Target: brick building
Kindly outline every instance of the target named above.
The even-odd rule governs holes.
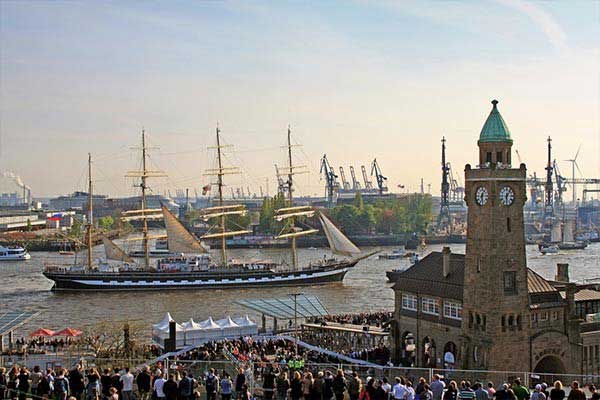
[[[512,137],[494,99],[492,110],[483,127],[478,141],[479,161],[477,167],[465,166],[465,200],[468,207],[468,226],[466,254],[452,254],[448,247],[442,252],[433,252],[401,274],[393,288],[395,292],[394,361],[409,365],[441,367],[445,364],[454,368],[565,373],[584,372],[586,365],[591,373],[599,365],[600,323],[584,320],[588,309],[595,311],[600,304],[600,293],[590,287],[578,286],[568,281],[568,265],[560,265],[555,281],[549,281],[526,267],[523,209],[526,202],[526,167],[522,163],[517,169],[511,166]]]

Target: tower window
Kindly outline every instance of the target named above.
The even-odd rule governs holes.
[[[507,217],[506,221],[507,225],[507,231],[510,232],[511,232],[511,222],[510,217]]]
[[[486,155],[486,163],[491,163],[492,161],[492,154],[491,152],[487,152]]]
[[[517,290],[516,283],[516,272],[514,271],[505,271],[503,275],[504,291],[505,294],[516,294]]]
[[[496,160],[498,163],[502,163],[503,161],[503,154],[500,150],[499,152],[497,152],[496,156]]]

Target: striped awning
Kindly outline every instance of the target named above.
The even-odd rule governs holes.
[[[243,300],[235,301],[235,303],[252,310],[270,317],[281,319],[291,319],[295,317],[301,318],[316,317],[329,314],[317,296],[307,296],[303,294],[297,295],[291,295],[285,298],[258,299],[248,300]]]

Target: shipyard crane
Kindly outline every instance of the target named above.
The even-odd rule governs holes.
[[[442,177],[441,190],[440,211],[438,215],[437,225],[440,230],[451,226],[449,206],[450,200],[450,165],[446,161],[446,140],[444,136],[442,139],[442,152],[441,157]]]
[[[330,164],[325,153],[321,160],[320,173],[325,177],[326,183],[326,190],[327,202],[330,207],[333,205],[334,197],[336,192],[339,188],[339,185],[337,181],[337,176],[334,171],[333,167]]]
[[[381,169],[376,159],[375,157],[371,165],[371,176],[375,175],[379,193],[381,196],[383,193],[388,191],[388,188],[386,184],[387,178],[388,177],[383,176]]]
[[[352,189],[355,191],[359,191],[362,189],[361,186],[360,181],[357,180],[354,168],[353,166],[350,166],[350,172],[352,180]]]
[[[567,191],[567,179],[562,176],[558,167],[556,160],[553,160],[553,170],[555,177],[557,188],[555,201],[560,205],[564,204],[563,203],[563,193]]]
[[[464,194],[465,190],[460,181],[459,178],[455,177],[450,163],[448,161],[447,166],[449,172],[450,198],[450,202],[455,203],[462,203],[464,198]]]
[[[545,193],[544,214],[545,217],[549,217],[553,216],[554,210],[553,186],[552,175],[554,171],[552,161],[552,147],[551,143],[552,141],[551,137],[548,137],[547,142],[547,166],[545,167],[546,173]]]
[[[288,190],[288,186],[286,182],[281,175],[278,167],[275,163],[276,176],[278,184],[277,188],[278,194],[285,194]]]
[[[345,173],[342,166],[339,167],[341,182],[342,180],[342,189],[345,191],[349,191],[351,190],[351,186],[349,182],[348,182],[346,178]]]
[[[373,191],[373,186],[372,182],[368,179],[368,177],[366,169],[364,165],[361,165],[361,169],[364,183],[365,185],[365,189],[368,191]]]

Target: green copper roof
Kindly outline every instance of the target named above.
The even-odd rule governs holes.
[[[480,135],[479,142],[508,142],[512,143],[511,134],[505,122],[497,108],[498,100],[492,100],[493,107],[481,131]]]

